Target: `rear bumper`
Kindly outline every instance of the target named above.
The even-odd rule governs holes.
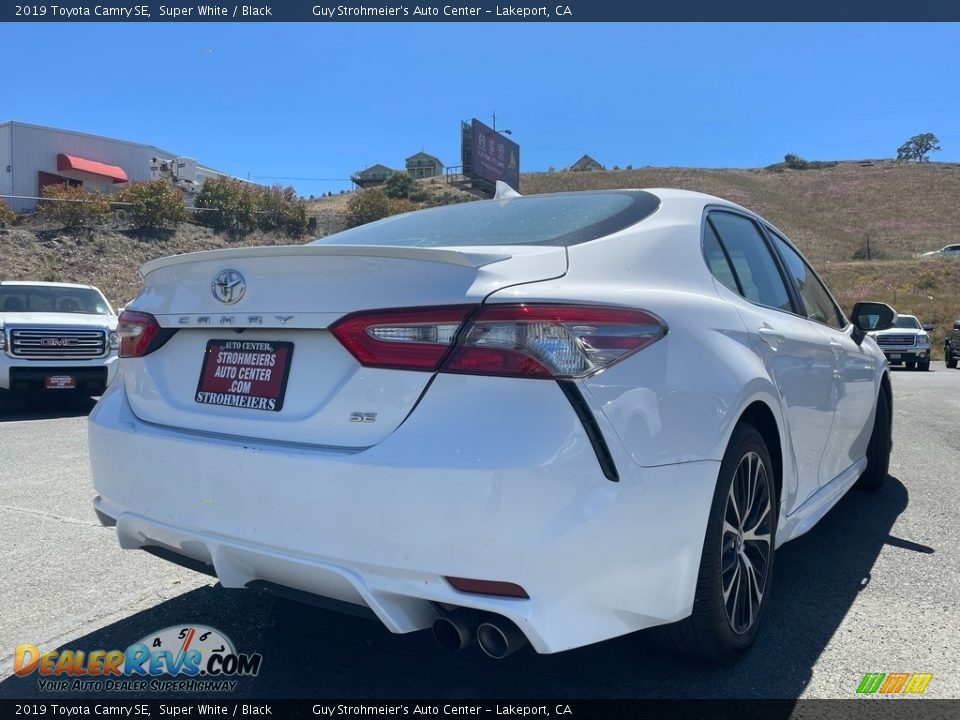
[[[98,512],[115,521],[120,544],[126,548],[161,547],[211,567],[225,587],[243,587],[261,581],[368,607],[395,633],[427,628],[437,616],[433,602],[476,608],[505,616],[519,626],[539,653],[556,652],[682,618],[690,613],[706,522],[719,463],[710,461],[641,468],[621,456],[620,443],[611,443],[621,482],[605,479],[587,435],[561,390],[552,382],[440,375],[413,414],[392,435],[372,448],[357,452],[247,441],[185,432],[143,423],[132,414],[121,382],[110,388],[90,416],[89,437]],[[522,585],[531,597],[522,601],[454,591],[444,576],[506,581]],[[536,382],[539,402],[518,404],[490,402],[490,396],[508,398]],[[479,400],[464,406],[469,393]]]

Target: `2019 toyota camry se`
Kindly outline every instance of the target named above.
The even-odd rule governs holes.
[[[700,193],[661,189],[582,192],[523,197],[507,191],[496,199],[398,215],[300,246],[227,249],[158,259],[143,266],[144,290],[121,316],[121,375],[96,406],[88,424],[97,510],[104,524],[115,524],[120,542],[214,574],[226,588],[255,587],[368,609],[395,633],[432,627],[441,644],[459,648],[477,638],[487,655],[504,657],[528,640],[538,653],[558,652],[656,625],[678,649],[715,659],[732,659],[751,646],[770,597],[775,547],[808,531],[856,481],[876,488],[886,476],[891,442],[891,389],[884,355],[864,332],[890,325],[893,309],[873,302],[857,306],[852,324],[797,249],[767,221],[735,204]]]

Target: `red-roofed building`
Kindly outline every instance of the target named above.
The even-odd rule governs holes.
[[[226,174],[154,146],[84,133],[12,121],[0,123],[0,200],[17,211],[27,211],[35,208],[45,186],[64,184],[84,187],[89,190],[105,192],[124,187],[126,183],[167,177],[186,193],[188,203],[192,193],[199,189],[207,178]]]

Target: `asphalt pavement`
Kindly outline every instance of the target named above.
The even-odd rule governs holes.
[[[86,447],[86,418],[93,401],[0,405],[0,698],[53,698],[39,688],[36,674],[23,678],[13,675],[13,652],[17,643],[33,643],[41,648],[122,649],[148,634],[173,625],[202,623],[223,630],[240,650],[264,655],[259,676],[241,681],[230,697],[407,698],[851,698],[865,672],[932,672],[926,697],[960,699],[960,370],[946,370],[940,362],[929,372],[893,370],[895,443],[888,481],[879,493],[852,491],[808,534],[778,550],[774,584],[764,626],[751,654],[729,667],[704,664],[666,653],[640,633],[557,655],[539,656],[528,648],[501,662],[487,661],[476,646],[455,654],[439,649],[428,632],[394,636],[374,621],[319,610],[251,591],[224,590],[210,577],[176,567],[143,552],[119,550],[113,529],[101,528],[90,506],[93,493]]]

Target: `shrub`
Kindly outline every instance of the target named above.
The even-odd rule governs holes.
[[[13,223],[17,216],[15,212],[7,206],[4,202],[0,201],[0,227],[4,227]]]
[[[117,201],[128,205],[121,206],[119,212],[135,229],[144,234],[150,234],[162,229],[174,229],[187,218],[182,195],[163,178],[153,181],[132,183],[117,194]]]
[[[199,210],[197,214],[198,220],[218,232],[225,232],[234,237],[241,237],[249,233],[257,226],[256,213],[256,191],[254,187],[235,179],[224,177],[215,177],[207,180],[198,194],[195,204]]]
[[[297,197],[294,188],[277,185],[269,188],[265,187],[257,188],[256,195],[257,224],[264,231],[280,231],[292,238],[299,238],[306,233],[308,224],[305,203]]]
[[[789,153],[785,155],[784,160],[786,167],[796,170],[803,170],[809,168],[809,163],[801,157],[797,155]]]
[[[398,198],[392,198],[388,200],[388,215],[394,215],[409,212],[420,209],[421,205],[408,199]]]
[[[90,228],[103,222],[111,211],[110,203],[106,196],[100,193],[89,192],[78,186],[57,185],[45,187],[42,192],[43,199],[39,207],[39,213],[44,218],[60,224],[67,230],[75,233],[85,228]]]
[[[390,199],[381,188],[368,188],[354,193],[347,202],[347,217],[348,227],[354,227],[387,217],[390,213]]]
[[[384,187],[384,191],[387,196],[391,198],[407,198],[415,188],[416,184],[413,178],[408,174],[404,172],[393,172],[386,181]]]

